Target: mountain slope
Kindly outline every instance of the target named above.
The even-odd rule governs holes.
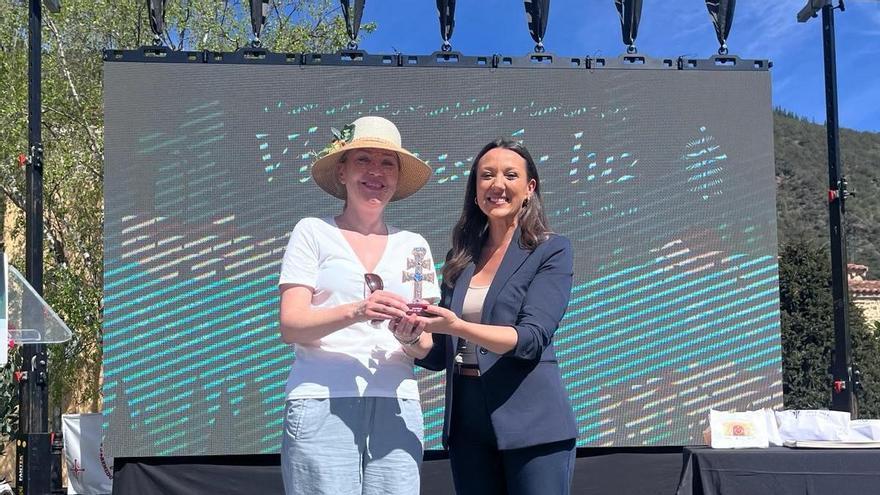
[[[774,116],[774,131],[776,162],[778,227],[780,242],[798,238],[814,239],[822,245],[829,245],[828,209],[827,204],[828,177],[826,135],[825,126],[806,121],[784,111],[775,111]],[[858,132],[843,128],[840,133],[841,165],[853,195],[846,201],[847,246],[849,262],[868,265],[874,278],[880,273],[880,133]]]

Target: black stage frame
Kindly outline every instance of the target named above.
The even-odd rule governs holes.
[[[628,54],[617,57],[595,57],[559,56],[549,53],[533,53],[522,56],[490,55],[468,56],[456,51],[440,51],[428,55],[394,54],[369,54],[362,50],[346,50],[330,54],[308,53],[284,53],[272,52],[263,48],[246,47],[233,52],[195,51],[178,51],[162,46],[147,46],[132,50],[104,50],[103,55],[104,62],[241,64],[278,65],[401,67],[444,67],[497,69],[501,68],[566,69],[596,70],[609,69],[644,69],[768,71],[773,65],[771,61],[764,59],[742,59],[734,55],[715,55],[705,59],[682,56],[675,58],[652,58],[638,53]]]

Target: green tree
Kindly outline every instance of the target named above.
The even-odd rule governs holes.
[[[153,43],[143,0],[64,0],[61,14],[43,13],[43,136],[45,153],[44,192],[45,247],[44,296],[75,333],[70,343],[50,347],[50,400],[56,409],[96,409],[99,403],[102,344],[103,255],[102,250],[103,201],[102,192],[103,166],[102,53],[104,49],[130,49]],[[27,3],[20,0],[0,0],[0,87],[4,88],[0,105],[0,186],[6,201],[0,202],[0,221],[12,263],[23,266],[25,179],[18,158],[27,148]],[[230,51],[247,45],[252,37],[247,0],[189,0],[185,2],[169,2],[162,42],[173,49]],[[335,52],[349,42],[338,3],[330,0],[273,0],[262,38],[264,48],[281,52]],[[14,394],[0,405],[0,414],[14,417]],[[361,30],[369,34],[376,26],[367,23]]]
[[[834,349],[834,329],[830,258],[829,250],[803,240],[793,240],[781,246],[779,260],[783,360],[783,382],[784,402],[786,409],[802,409],[831,408],[831,366]],[[866,322],[859,308],[850,302],[849,316],[853,358],[861,370],[863,388],[858,393],[860,417],[880,418],[880,341],[877,334]]]

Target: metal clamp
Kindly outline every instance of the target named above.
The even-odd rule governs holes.
[[[845,200],[851,196],[854,196],[854,193],[850,192],[848,188],[848,182],[846,176],[842,176],[838,182],[838,189],[840,192],[840,197]]]
[[[36,170],[42,170],[43,166],[43,161],[44,151],[42,146],[42,142],[32,146],[30,150],[30,153],[27,159],[27,163]]]

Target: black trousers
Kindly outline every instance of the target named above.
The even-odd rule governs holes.
[[[537,445],[518,449],[499,450],[480,382],[481,378],[455,375],[454,379],[449,448],[449,454],[455,488],[457,495],[491,495],[495,494],[526,495],[569,494],[574,468],[576,439]]]

